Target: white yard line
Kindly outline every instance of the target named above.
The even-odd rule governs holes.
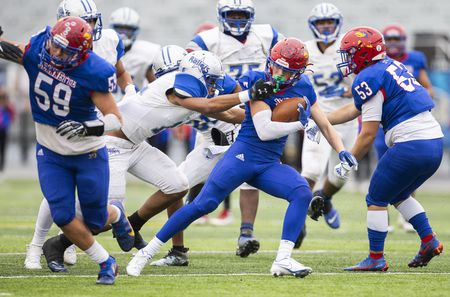
[[[198,274],[192,273],[190,274],[143,274],[136,279],[143,277],[153,277],[157,278],[160,277],[205,277],[224,276],[228,277],[251,276],[262,276],[273,277],[268,273],[228,273],[230,274],[222,273],[206,273]],[[53,275],[27,275],[5,276],[0,276],[0,279],[19,279],[42,278],[44,279],[49,278],[94,278],[98,275],[81,275],[59,274]],[[380,276],[403,275],[450,275],[450,272],[443,272],[439,273],[427,272],[419,273],[421,272],[384,272],[382,273],[358,273],[357,275],[372,276]],[[313,272],[312,275],[330,276],[345,275],[356,275],[355,273],[348,273],[342,272],[338,273],[318,272]],[[130,276],[124,275],[120,275],[119,278],[126,277]]]

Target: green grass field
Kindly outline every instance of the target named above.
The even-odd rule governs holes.
[[[435,296],[450,296],[450,258],[446,253],[432,260],[427,268],[411,269],[406,265],[418,250],[419,242],[417,235],[406,233],[398,228],[387,237],[386,255],[391,267],[387,273],[345,273],[342,268],[356,263],[366,257],[368,246],[366,231],[366,218],[364,194],[339,193],[335,198],[335,204],[341,213],[342,225],[338,230],[329,229],[323,220],[316,222],[307,219],[308,234],[300,252],[293,253],[295,258],[314,269],[313,274],[303,279],[297,279],[292,277],[274,278],[268,273],[277,249],[281,232],[281,223],[286,205],[284,201],[262,194],[254,233],[261,239],[261,252],[243,260],[234,254],[240,223],[237,196],[235,192],[232,201],[235,218],[232,225],[224,227],[202,226],[191,226],[185,234],[186,246],[190,247],[190,263],[188,267],[145,268],[141,277],[133,278],[125,276],[125,268],[131,253],[122,253],[110,234],[103,234],[97,238],[118,260],[121,274],[114,286],[108,287],[94,285],[98,267],[85,256],[79,253],[77,265],[70,267],[70,274],[52,274],[46,267],[42,258],[43,270],[31,271],[24,269],[25,245],[31,241],[35,219],[41,198],[39,184],[34,181],[4,181],[0,186],[0,296],[230,296]],[[444,244],[450,244],[449,193],[433,194],[419,192],[418,199],[423,203],[435,231]],[[155,190],[141,184],[129,184],[127,208],[131,213]],[[162,214],[149,222],[143,230],[144,237],[149,240],[166,220],[166,215]],[[398,213],[391,211],[391,221],[396,222]],[[161,257],[171,245],[167,244],[157,258]],[[51,235],[57,234],[57,228],[52,228]]]

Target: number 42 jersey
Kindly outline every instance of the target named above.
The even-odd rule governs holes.
[[[96,119],[97,115],[94,104],[91,99],[92,92],[98,92],[107,93],[114,89],[116,85],[115,68],[90,50],[86,59],[79,66],[66,69],[58,69],[41,59],[41,54],[52,28],[48,28],[33,36],[26,48],[23,58],[23,64],[30,81],[29,94],[33,118],[36,123],[37,140],[42,145],[62,155],[73,155],[88,152],[99,148],[104,145],[102,138],[94,137],[86,137],[77,141],[67,141],[67,139],[56,134],[55,129],[62,121],[71,120],[82,122]]]

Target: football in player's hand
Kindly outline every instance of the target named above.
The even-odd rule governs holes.
[[[298,121],[299,119],[298,104],[300,103],[306,110],[306,100],[302,97],[296,97],[294,98],[290,98],[284,100],[276,106],[272,112],[272,121],[283,122],[291,122]]]

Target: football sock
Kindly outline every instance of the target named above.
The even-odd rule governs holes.
[[[367,213],[367,217],[368,235],[369,241],[370,251],[378,252],[382,252],[384,249],[384,245],[387,234],[388,224],[388,214],[387,210],[374,211],[370,210]]]
[[[281,240],[280,243],[276,258],[276,261],[280,261],[287,258],[290,258],[291,256],[292,251],[294,247],[294,242],[287,240]]]
[[[423,207],[417,200],[410,196],[410,197],[403,201],[397,208],[397,209],[401,214],[414,228],[418,233],[422,241],[427,236],[433,233],[431,226],[429,224],[425,211]]]
[[[115,212],[117,217],[113,222],[112,220],[112,224],[113,224],[117,223],[120,219],[121,215],[121,211],[117,206],[110,204],[108,205],[113,209],[114,209]]]
[[[224,200],[224,209],[229,210],[231,210],[230,201],[230,196],[228,195]]]
[[[177,246],[174,245],[172,248],[173,250],[178,251],[184,253],[186,253],[189,249],[185,247],[183,246],[185,245]]]
[[[96,241],[95,240],[91,247],[88,248],[85,252],[92,260],[99,264],[104,262],[108,260],[109,256],[109,253]]]
[[[45,239],[53,223],[53,221],[50,210],[49,205],[46,199],[43,199],[41,202],[36,222],[34,234],[32,239],[31,244],[39,246],[43,245],[45,241]]]
[[[303,187],[301,187],[292,191],[288,197],[289,205],[286,211],[283,224],[282,240],[287,240],[295,243],[304,225],[307,213],[312,196],[311,192]]]
[[[200,211],[195,203],[191,203],[184,206],[175,212],[168,220],[156,235],[162,242],[166,242],[176,234],[181,231],[188,227],[192,222],[201,217],[204,213]]]
[[[159,239],[155,236],[148,244],[146,247],[141,250],[139,250],[146,254],[151,258],[158,252],[164,243],[164,242]]]
[[[371,258],[375,260],[381,259],[383,257],[383,253],[372,253],[371,251],[370,256]]]
[[[128,219],[134,231],[140,231],[142,227],[147,221],[143,219],[139,216],[137,211],[136,210],[133,214],[128,217]]]
[[[247,237],[251,237],[253,234],[253,224],[251,223],[241,223],[240,232],[240,236]]]

